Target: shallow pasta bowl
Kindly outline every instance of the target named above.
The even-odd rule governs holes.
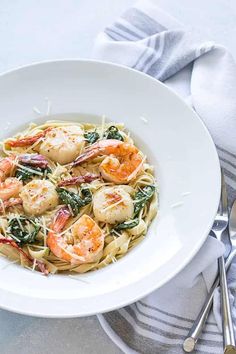
[[[159,191],[159,213],[151,225],[144,241],[123,258],[117,262],[97,271],[71,277],[67,275],[57,275],[46,277],[13,264],[6,267],[10,261],[0,257],[0,307],[13,311],[30,315],[50,317],[64,317],[83,316],[108,311],[133,302],[160,287],[172,278],[185,267],[197,252],[205,240],[212,224],[218,205],[220,190],[220,173],[218,157],[212,140],[207,130],[196,114],[175,94],[159,82],[145,75],[128,68],[102,62],[78,60],[59,61],[40,63],[18,69],[0,76],[0,131],[1,139],[11,135],[33,121],[41,122],[51,118],[44,116],[49,113],[48,100],[54,118],[100,123],[101,116],[105,115],[108,120],[124,123],[135,139],[136,145],[141,148],[155,168]]]

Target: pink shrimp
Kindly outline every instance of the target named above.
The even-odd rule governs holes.
[[[47,242],[48,246],[53,253],[59,258],[72,264],[78,264],[95,262],[101,257],[104,244],[104,235],[102,231],[94,220],[85,214],[80,217],[75,223],[72,228],[72,236],[74,241],[73,245],[67,243],[66,238],[61,235],[60,233],[63,229],[67,221],[71,215],[67,207],[63,206],[57,213],[54,220],[51,225],[47,238]]]
[[[109,155],[100,163],[99,169],[104,179],[118,184],[123,183],[127,183],[135,177],[142,167],[143,161],[144,160],[139,151],[134,145],[117,140],[113,139],[108,140],[102,140],[94,144],[86,150],[86,152],[77,157],[73,164],[75,166],[92,159],[98,156]]]
[[[17,197],[19,194],[23,185],[21,181],[14,177],[8,177],[4,182],[0,182],[0,199],[3,201],[9,200],[12,197]]]
[[[11,198],[8,200],[2,201],[2,206],[0,203],[0,213],[4,213],[5,209],[6,209],[13,206],[20,205],[22,204],[22,199],[20,198]]]
[[[20,147],[29,146],[33,144],[40,139],[46,136],[47,133],[52,130],[52,127],[48,127],[48,128],[32,136],[28,136],[23,138],[20,138],[15,140],[11,140],[7,141],[7,145],[8,145],[11,147]]]
[[[15,156],[11,155],[11,156],[4,158],[0,161],[0,199],[4,202],[5,202],[1,208],[6,208],[14,205],[19,204],[18,202],[15,204],[13,201],[8,203],[7,204],[6,201],[13,197],[18,197],[20,191],[22,187],[22,182],[17,179],[18,178],[11,177],[5,178],[10,175],[11,172],[14,167],[14,164]]]
[[[11,173],[12,169],[13,169],[15,164],[14,162],[16,158],[15,155],[10,155],[10,156],[3,158],[0,161],[0,182],[5,180],[5,178],[9,176]]]

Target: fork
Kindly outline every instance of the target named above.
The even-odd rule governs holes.
[[[201,334],[212,307],[213,297],[215,289],[219,286],[219,277],[218,275],[209,292],[205,301],[197,317],[187,335],[185,339],[183,344],[183,348],[185,352],[192,352],[195,348],[197,342]],[[230,243],[232,247],[230,252],[225,263],[226,272],[228,270],[233,260],[236,255],[236,200],[235,200],[231,209],[230,216],[229,227]],[[236,353],[235,347],[231,350],[231,354]]]
[[[219,273],[221,292],[221,303],[222,323],[223,335],[224,349],[224,353],[228,353],[235,350],[235,339],[232,320],[227,283],[224,256],[221,256],[218,261],[219,267]],[[221,197],[219,206],[217,214],[214,223],[212,227],[212,231],[217,239],[220,241],[223,241],[222,237],[224,232],[227,228],[229,219],[228,214],[228,205],[226,188],[224,178],[223,172],[221,170]]]

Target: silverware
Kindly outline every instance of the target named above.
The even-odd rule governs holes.
[[[219,272],[221,295],[221,306],[222,324],[223,338],[224,352],[233,352],[234,348],[236,354],[235,339],[232,318],[230,305],[226,274],[224,256],[221,256],[218,261],[219,267]],[[212,228],[212,232],[214,233],[216,238],[220,241],[223,241],[222,236],[228,225],[228,205],[226,187],[225,185],[223,173],[221,175],[221,198],[219,208]]]
[[[183,344],[183,349],[187,352],[191,352],[193,351],[203,329],[208,316],[211,309],[212,305],[214,290],[218,287],[219,283],[219,277],[217,277],[209,293],[199,314],[193,324]],[[230,240],[232,244],[232,248],[225,265],[226,270],[228,269],[233,259],[236,254],[236,201],[235,201],[231,210],[229,225]],[[222,189],[224,200],[224,206],[227,203],[226,190],[224,186],[222,182]],[[236,353],[235,348],[229,345],[227,350],[227,345],[226,348],[225,353]],[[222,204],[220,209],[222,210]],[[227,215],[227,211],[225,214]],[[223,212],[221,211],[220,214]]]

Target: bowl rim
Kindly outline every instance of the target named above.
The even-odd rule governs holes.
[[[179,266],[174,269],[165,279],[158,282],[157,286],[154,284],[142,290],[136,297],[132,297],[132,300],[126,300],[120,301],[118,306],[115,305],[108,308],[104,308],[100,311],[103,313],[117,309],[133,303],[154,291],[160,288],[170,281],[186,267],[198,252],[204,243],[211,229],[217,211],[220,198],[220,189],[221,183],[220,164],[218,154],[213,140],[205,124],[194,110],[184,101],[182,97],[169,87],[162,82],[142,72],[124,65],[102,60],[79,58],[65,58],[63,59],[53,59],[33,62],[15,67],[0,73],[0,78],[6,75],[11,74],[20,70],[44,65],[62,63],[88,63],[108,66],[121,69],[130,72],[130,71],[147,79],[159,84],[161,86],[171,94],[181,101],[184,106],[188,108],[198,121],[207,135],[209,143],[211,146],[212,152],[215,156],[217,174],[215,180],[218,197],[214,212],[206,227],[204,234],[195,245],[193,249]],[[94,315],[94,311],[89,309],[81,314],[75,313],[73,314],[64,312],[63,314],[47,314],[39,312],[21,310],[11,302],[9,305],[3,305],[0,303],[1,308],[21,314],[47,318],[70,318],[74,317]]]

